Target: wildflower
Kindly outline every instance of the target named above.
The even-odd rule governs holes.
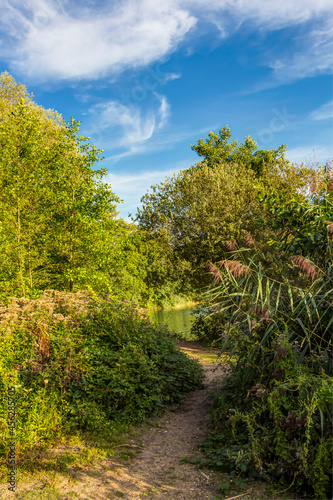
[[[282,334],[281,333],[278,337],[277,341],[280,343],[284,341],[285,339],[284,335]]]
[[[266,389],[258,389],[255,394],[256,397],[263,397],[264,393],[265,395]]]
[[[315,267],[311,261],[301,256],[292,256],[291,259],[292,260],[297,264],[301,271],[307,275],[307,277],[312,277],[312,282],[316,276],[316,272]]]

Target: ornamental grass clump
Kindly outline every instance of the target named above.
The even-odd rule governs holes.
[[[8,388],[14,386],[16,391],[16,408],[17,458],[19,463],[29,451],[44,447],[70,432],[85,431],[97,433],[111,428],[114,422],[138,422],[155,412],[161,412],[169,403],[178,403],[188,391],[200,386],[202,378],[202,370],[197,362],[193,361],[177,348],[174,340],[166,330],[157,328],[126,303],[113,303],[110,298],[98,299],[90,292],[66,293],[46,290],[38,300],[11,298],[0,309],[0,397],[4,403],[0,409],[0,444],[1,456],[6,458],[6,446],[8,402],[7,394]]]
[[[315,262],[301,255],[267,256],[255,248],[238,250],[220,265],[219,277],[206,293],[212,307],[201,318],[201,333],[209,324],[210,339],[214,338],[215,345],[221,346],[221,352],[228,356],[232,372],[222,389],[213,396],[211,435],[201,446],[205,453],[204,463],[236,477],[259,477],[275,483],[275,489],[280,492],[292,488],[311,498],[330,499],[332,495],[332,457],[333,389],[332,385],[333,367],[332,345],[333,329],[333,265],[328,258],[326,268],[319,268]],[[284,265],[277,276],[277,263]]]

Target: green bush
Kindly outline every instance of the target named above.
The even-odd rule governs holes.
[[[69,430],[82,429],[96,432],[115,421],[138,422],[154,412],[160,412],[167,404],[179,402],[188,391],[200,386],[203,374],[200,365],[178,349],[166,330],[159,330],[126,304],[114,304],[108,299],[95,299],[89,292],[67,293],[47,291],[37,300],[11,298],[8,305],[0,308],[0,396],[5,403],[0,410],[0,450],[4,452],[8,433],[8,408],[7,389],[14,385],[16,389],[16,411],[17,451],[18,457],[37,445],[44,445]]]

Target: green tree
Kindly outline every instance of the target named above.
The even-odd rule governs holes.
[[[82,279],[87,275],[87,268],[93,265],[94,248],[104,232],[112,231],[116,224],[115,219],[117,215],[115,203],[120,201],[112,191],[110,185],[101,181],[106,172],[105,168],[97,170],[92,167],[99,159],[101,152],[88,143],[88,138],[79,136],[79,123],[72,120],[62,129],[62,138],[59,142],[61,150],[59,161],[55,162],[50,172],[49,187],[52,186],[50,200],[50,209],[52,221],[52,230],[49,234],[48,246],[49,250],[49,272],[61,287],[68,287],[70,291],[74,291],[75,283],[82,283]],[[110,251],[106,246],[103,251]]]
[[[288,199],[297,193],[298,197],[305,197],[304,193],[309,177],[314,173],[311,169],[291,164],[284,156],[284,146],[275,151],[256,151],[255,141],[248,137],[244,146],[235,141],[229,144],[230,130],[226,127],[220,130],[220,136],[210,135],[206,143],[200,139],[198,147],[193,147],[200,155],[206,157],[203,161],[175,175],[159,185],[152,186],[150,191],[141,200],[143,206],[138,211],[136,216],[139,226],[157,237],[164,236],[167,248],[171,247],[179,262],[191,264],[187,273],[188,279],[197,285],[205,283],[205,272],[202,264],[219,259],[233,246],[233,241],[248,238],[247,232],[260,241],[267,239],[268,228],[264,239],[262,226],[257,223],[259,218],[267,221],[271,215],[258,200],[258,194],[272,187],[285,192]],[[254,167],[260,163],[260,169]]]
[[[196,145],[191,145],[192,150],[196,151],[198,154],[206,159],[209,166],[214,166],[220,160],[230,163],[240,164],[245,165],[254,171],[257,177],[262,177],[265,167],[281,162],[285,161],[284,154],[288,146],[282,145],[276,150],[258,150],[256,142],[250,136],[246,136],[244,144],[234,140],[230,143],[231,133],[229,126],[225,126],[219,130],[218,134],[210,132],[206,140],[200,139]]]
[[[78,136],[79,124],[73,120],[67,125],[60,115],[37,105],[24,87],[16,82],[8,73],[3,73],[0,78],[0,242],[3,259],[0,269],[2,293],[17,291],[24,296],[32,291],[52,286],[56,288],[74,290],[75,282],[79,283],[80,277],[92,263],[93,249],[99,234],[115,222],[117,198],[111,191],[111,186],[101,180],[106,171],[92,168],[103,153],[88,143],[88,138]]]
[[[89,286],[87,286],[109,295],[115,299],[124,299],[130,301],[134,301],[143,305],[146,303],[146,298],[147,288],[146,284],[147,266],[146,258],[141,249],[142,241],[142,237],[136,226],[118,218],[117,220],[111,221],[104,231],[99,233],[98,239],[95,243],[92,258],[93,263],[89,268],[85,278]]]
[[[275,234],[269,242],[272,247],[276,247],[288,255],[298,254],[315,260],[320,265],[324,267],[328,260],[332,262],[332,254],[333,250],[331,234],[333,233],[333,171],[331,165],[327,163],[326,167],[321,167],[316,171],[311,180],[307,197],[301,197],[297,192],[292,198],[288,198],[284,193],[273,188],[266,192],[262,191],[260,201],[270,215],[269,219],[261,222],[272,229]]]
[[[42,276],[40,272],[45,255],[45,249],[41,251],[41,243],[44,238],[48,215],[47,211],[40,210],[45,200],[45,172],[50,161],[50,156],[48,152],[54,136],[59,127],[59,116],[54,113],[47,114],[44,110],[35,105],[23,86],[17,84],[7,73],[1,75],[0,84],[0,145],[1,151],[0,192],[1,235],[3,261],[2,266],[2,284],[10,282],[19,287],[22,294],[26,294],[27,289],[31,290],[40,283]]]

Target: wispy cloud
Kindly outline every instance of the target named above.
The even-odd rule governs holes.
[[[114,74],[130,67],[144,66],[160,59],[175,49],[184,36],[196,24],[196,19],[187,11],[179,7],[175,9],[172,1],[160,3],[148,0],[108,2],[102,6],[83,7],[79,4],[72,4],[70,9],[65,2],[63,8],[58,0],[31,0],[27,3],[19,0],[12,4],[6,1],[2,9],[1,28],[12,44],[12,66],[26,74],[42,78],[69,79],[84,78],[95,79],[107,74]]]
[[[298,42],[298,46],[292,55],[287,55],[274,61],[270,66],[273,70],[273,78],[280,84],[289,82],[307,77],[312,77],[320,74],[333,72],[333,60],[332,56],[333,50],[333,15],[329,21],[324,22],[320,29],[310,29],[306,34],[299,38]]]
[[[207,0],[208,15],[211,22],[215,24],[221,32],[223,38],[245,27],[259,30],[264,33],[288,27],[301,25],[306,26],[304,34],[296,36],[289,51],[283,55],[274,56],[274,52],[270,51],[262,62],[272,69],[271,77],[257,85],[256,91],[292,82],[303,78],[331,72],[333,67],[333,12],[331,0],[305,0],[301,2],[297,0],[251,0],[231,0],[224,2],[217,0]],[[192,1],[197,4],[201,4],[202,0]]]
[[[212,127],[206,127],[190,131],[188,130],[175,132],[165,131],[161,134],[156,129],[156,136],[152,137],[151,139],[144,142],[133,144],[128,144],[126,148],[120,152],[113,153],[104,160],[113,165],[123,158],[136,155],[141,155],[149,152],[169,150],[175,146],[175,144],[185,141],[187,142],[188,151],[190,148],[190,143],[195,142],[201,134],[207,135],[211,129],[218,129],[216,124]],[[195,160],[189,160],[184,168],[189,168],[189,166],[200,159],[195,157]],[[105,149],[112,150],[112,145],[113,147],[112,139],[110,139],[110,143],[106,143]]]
[[[222,4],[224,12],[228,12],[232,16],[238,18],[239,22],[244,23],[248,21],[255,24],[265,30],[279,29],[290,25],[302,23],[324,14],[332,16],[332,5],[331,0],[319,0],[315,2],[312,0],[304,0],[300,3],[299,0],[253,0],[250,2],[247,0],[230,0],[223,2],[216,0],[211,0],[205,1],[201,0],[195,3],[205,4],[215,10],[220,10]]]
[[[327,160],[332,159],[333,155],[333,149],[326,146],[315,144],[317,145],[309,146],[308,145],[292,148],[286,152],[286,155],[289,160],[293,162],[311,164],[315,165],[316,163],[325,164]]]
[[[159,116],[160,120],[158,126],[159,129],[163,128],[167,122],[168,119],[170,115],[170,109],[171,109],[169,104],[167,101],[166,97],[163,96],[161,97],[156,94],[157,97],[160,98],[160,102],[161,102],[159,110]]]
[[[105,76],[114,76],[129,68],[145,67],[153,62],[162,61],[193,33],[199,34],[211,24],[215,24],[223,38],[234,32],[245,24],[265,32],[313,21],[317,27],[310,27],[297,52],[291,56],[268,62],[277,80],[290,80],[327,71],[331,67],[332,29],[332,0],[278,0],[166,0],[159,2],[152,0],[130,0],[106,1],[99,4],[88,2],[69,2],[62,0],[1,0],[0,39],[0,56],[7,59],[12,68],[25,75],[44,80],[58,80],[95,79]]]
[[[332,119],[333,117],[333,98],[332,100],[326,103],[317,109],[310,113],[309,118],[316,121],[319,120],[323,120]]]
[[[138,151],[141,145],[150,139],[156,130],[160,130],[166,125],[170,112],[170,106],[165,96],[155,94],[160,106],[156,109],[151,108],[145,111],[137,105],[125,105],[118,101],[109,101],[97,104],[90,108],[90,115],[92,119],[91,130],[91,134],[99,133],[105,141],[110,136],[114,147],[125,147],[129,152],[133,148],[134,153]],[[127,153],[122,153],[120,157],[127,156]]]
[[[104,181],[110,183],[114,192],[124,201],[123,205],[118,207],[121,211],[122,215],[125,217],[130,213],[135,214],[137,207],[141,206],[140,201],[141,198],[153,184],[158,184],[164,181],[166,177],[171,177],[175,172],[179,172],[179,170],[188,168],[188,162],[182,162],[180,163],[176,163],[171,169],[167,168],[163,170],[147,171],[137,173],[123,174],[125,175],[109,173]]]

